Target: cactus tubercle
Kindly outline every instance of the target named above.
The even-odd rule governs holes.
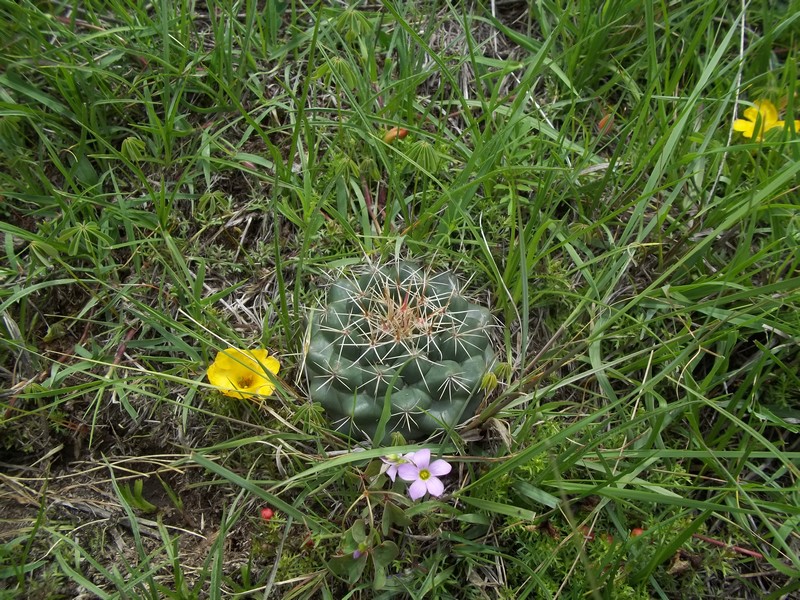
[[[480,400],[478,392],[483,378],[496,359],[489,334],[494,322],[488,310],[470,302],[462,295],[457,279],[450,273],[432,273],[411,262],[401,261],[381,266],[369,265],[363,272],[336,280],[328,289],[326,306],[311,317],[305,364],[311,399],[321,403],[336,428],[355,437],[374,438],[383,417],[385,437],[396,431],[409,440],[421,439],[442,428],[453,428],[473,415]]]

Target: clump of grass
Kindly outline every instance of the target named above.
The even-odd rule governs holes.
[[[0,2],[5,32],[0,83],[0,229],[4,237],[0,274],[0,480],[0,588],[19,597],[141,597],[422,598],[696,597],[704,594],[773,599],[797,592],[800,567],[797,521],[798,318],[796,186],[800,165],[794,34],[796,6],[689,1],[672,6],[626,1],[603,6],[507,3],[456,7],[441,3],[324,6],[294,2],[236,6],[216,0],[191,6],[88,1],[77,6]],[[461,272],[502,323],[497,386],[460,434],[428,446],[454,464],[443,497],[411,502],[404,483],[387,479],[380,457],[418,450],[422,445],[367,448],[334,432],[300,379],[306,314],[330,274],[365,257],[406,256],[432,269]],[[283,363],[275,395],[257,402],[224,397],[205,382],[204,371],[217,351],[228,347],[269,348]],[[731,122],[759,97],[773,101],[787,124],[756,141],[732,133]],[[267,523],[258,514],[265,505],[275,512]]]

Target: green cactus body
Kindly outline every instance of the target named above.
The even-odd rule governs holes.
[[[413,263],[402,261],[379,267],[373,267],[353,279],[342,278],[334,282],[328,291],[326,307],[312,316],[305,363],[311,399],[320,403],[337,429],[355,437],[368,437],[374,440],[380,420],[387,418],[384,435],[399,431],[406,439],[417,440],[426,437],[438,429],[454,427],[472,416],[480,400],[477,392],[483,377],[496,359],[489,333],[494,322],[487,309],[471,303],[462,296],[456,278],[449,273],[431,274]]]

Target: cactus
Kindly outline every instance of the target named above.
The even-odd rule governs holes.
[[[311,399],[322,404],[335,428],[354,437],[368,437],[379,443],[376,434],[381,428],[386,436],[396,431],[409,440],[421,439],[442,428],[451,428],[473,416],[480,399],[477,393],[483,377],[496,359],[489,334],[494,321],[489,311],[464,299],[455,276],[449,273],[433,274],[410,262],[400,261],[381,266],[370,265],[352,278],[341,277],[328,289],[326,307],[312,316],[306,346],[305,367]]]

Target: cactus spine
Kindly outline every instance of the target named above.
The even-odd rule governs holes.
[[[408,440],[421,439],[442,428],[454,427],[473,415],[480,399],[477,392],[483,377],[496,359],[489,333],[494,322],[489,310],[465,300],[455,277],[449,273],[433,274],[408,261],[400,261],[381,266],[370,265],[353,278],[341,277],[328,289],[326,307],[312,316],[305,363],[311,399],[321,403],[336,428],[352,436],[374,438],[382,420],[385,424],[384,433],[400,432]]]

